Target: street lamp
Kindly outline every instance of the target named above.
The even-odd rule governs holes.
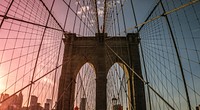
[[[113,105],[117,105],[117,99],[116,98],[112,98],[112,103]]]

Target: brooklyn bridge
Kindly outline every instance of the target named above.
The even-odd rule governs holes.
[[[200,4],[199,0],[0,0],[0,100],[0,110],[200,110]]]

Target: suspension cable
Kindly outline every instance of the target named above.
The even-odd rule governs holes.
[[[127,28],[127,31],[130,30],[134,29],[132,28],[137,28],[146,24],[160,18],[167,15],[177,11],[181,9],[189,6],[199,2],[200,0],[193,0],[185,4],[173,9],[169,11],[167,11],[161,15],[154,17],[148,20],[133,27]],[[158,3],[160,3],[159,1]]]
[[[158,96],[160,97],[158,98],[161,98],[172,110],[176,110],[172,107],[174,106],[170,106],[172,105],[170,104],[157,92],[150,86],[148,82],[147,82],[140,76],[127,64],[115,51],[106,43],[105,45],[111,50],[114,54],[115,55],[129,68],[142,82],[146,85]]]

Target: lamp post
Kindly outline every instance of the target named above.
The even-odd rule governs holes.
[[[123,110],[123,106],[120,105],[122,104],[117,104],[117,98],[112,98],[112,103],[113,107],[112,105],[113,110]]]
[[[112,98],[112,106],[113,110],[117,110],[116,106],[117,108],[117,100],[114,96],[114,98]]]
[[[112,103],[113,107],[115,105],[117,105],[117,99],[116,98],[112,98]]]

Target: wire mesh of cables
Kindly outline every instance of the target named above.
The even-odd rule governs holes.
[[[125,65],[122,66],[122,64],[115,63],[110,69],[107,76],[107,108],[108,110],[113,109],[113,99],[116,98],[117,103],[120,107],[121,105],[123,109],[133,109],[133,107],[129,104],[131,103],[130,100],[130,95],[129,95],[130,93],[128,85],[130,85],[128,73],[125,72],[127,69]]]
[[[200,104],[200,89],[198,85],[200,78],[200,44],[200,20],[200,5],[199,0],[169,0],[171,1],[157,0],[153,2],[152,8],[147,15],[147,19],[143,22],[138,22],[136,17],[140,16],[136,7],[134,0],[71,0],[62,0],[58,1],[52,0],[1,0],[0,4],[0,88],[1,96],[0,100],[1,104],[8,103],[14,97],[19,97],[21,92],[23,96],[22,106],[28,107],[31,100],[32,95],[38,96],[38,102],[43,105],[47,99],[51,99],[53,104],[57,98],[58,79],[60,75],[62,65],[70,60],[71,58],[63,59],[64,44],[62,43],[62,39],[65,33],[76,33],[78,37],[91,36],[98,32],[106,32],[110,37],[117,36],[126,36],[127,33],[138,32],[141,40],[140,45],[140,57],[144,79],[148,83],[146,87],[146,99],[149,109],[165,110],[170,108],[169,105],[178,110],[185,110],[183,109],[195,110],[195,107]],[[110,93],[107,98],[108,99],[108,109],[112,108],[111,107],[110,97],[116,97],[124,108],[130,107],[135,105],[129,105],[129,97],[127,83],[128,85],[128,79],[120,66],[115,64],[108,75],[108,86],[110,87],[107,92]],[[75,96],[74,107],[82,98],[87,96],[91,101],[96,99],[90,96],[95,92],[87,93],[84,89],[92,87],[94,91],[95,84],[88,86],[82,79],[91,77],[90,75],[81,73],[88,73],[86,68],[84,72],[77,74],[77,87],[80,87],[80,93],[77,94],[78,100]],[[89,108],[89,105],[95,106],[95,102],[87,102]],[[122,54],[124,49],[119,45],[115,45],[120,48]],[[148,87],[152,87],[154,91],[148,91]],[[168,103],[164,102],[163,99],[167,101]],[[86,67],[90,67],[87,63]],[[91,70],[89,73],[93,73]]]
[[[33,1],[9,0],[1,1],[1,12],[0,37],[1,41],[0,52],[0,65],[1,71],[0,75],[1,89],[1,109],[4,109],[8,106],[14,106],[16,102],[19,98],[15,97],[20,93],[22,93],[21,104],[17,105],[17,107],[24,106],[29,106],[30,98],[33,94],[38,97],[38,102],[43,105],[46,101],[46,99],[50,99],[55,101],[56,97],[55,96],[56,92],[53,88],[57,87],[55,77],[59,77],[59,74],[54,74],[56,73],[55,69],[61,63],[62,57],[60,58],[61,43],[62,37],[63,32],[59,25],[51,14],[50,11],[53,9],[47,9],[42,1]],[[57,71],[60,72],[59,68]]]
[[[96,17],[92,16],[95,14],[94,2],[87,0],[77,1],[71,0],[62,0],[58,1],[52,0],[1,0],[0,3],[0,69],[0,88],[1,96],[0,100],[1,104],[1,109],[8,107],[8,105],[14,106],[16,104],[11,100],[16,100],[20,93],[22,93],[23,97],[20,102],[19,106],[30,107],[31,98],[36,97],[37,101],[33,103],[40,103],[40,106],[44,106],[44,103],[49,103],[52,108],[57,98],[57,92],[60,74],[61,72],[61,67],[64,63],[68,62],[68,58],[63,60],[64,43],[63,45],[62,39],[65,33],[75,33],[79,36],[86,36],[93,35],[97,31],[96,22]],[[50,101],[45,100],[50,98]]]
[[[148,85],[146,88],[146,96],[147,106],[151,109],[165,110],[171,108],[167,105],[172,105],[171,109],[172,108],[180,110],[184,109],[195,110],[200,103],[199,98],[200,89],[198,85],[199,81],[199,65],[200,67],[199,58],[199,50],[200,46],[198,42],[199,42],[200,28],[199,19],[200,15],[198,10],[200,6],[199,0],[174,0],[168,1],[160,0],[156,0],[153,4],[150,11],[147,14],[146,19],[142,23],[141,20],[137,20],[140,10],[137,10],[136,6],[137,1],[133,1],[129,0],[107,0],[107,4],[106,23],[105,27],[110,37],[115,36],[124,36],[129,32],[138,32],[140,36],[141,41],[140,46],[140,56],[143,73],[144,78],[152,88],[153,88],[164,98],[162,99],[156,94],[152,91],[148,92]],[[169,103],[167,104],[162,100],[164,99]],[[134,8],[131,9],[131,3]],[[130,12],[128,14],[126,9]],[[129,18],[133,18],[130,21]]]
[[[96,95],[95,97],[96,91],[96,75],[93,65],[89,63],[87,63],[83,65],[76,77],[75,95],[74,102],[74,107],[80,107],[80,109],[83,109],[84,107],[82,106],[86,106],[85,107],[85,109],[90,110],[94,110],[96,106]]]
[[[149,84],[153,86],[173,107],[178,110],[188,109],[193,110],[197,109],[195,107],[199,105],[199,97],[200,89],[198,85],[199,81],[200,81],[199,72],[200,65],[199,60],[199,53],[200,45],[196,42],[199,42],[199,37],[200,33],[199,28],[199,11],[198,13],[200,3],[198,1],[180,0],[172,0],[170,1],[158,1],[157,6],[154,8],[146,21],[150,22],[146,23],[140,28],[141,46],[142,47],[141,54],[143,53],[143,66],[145,63],[146,67],[142,69],[144,70],[146,69],[147,76],[149,80]],[[152,108],[155,109],[168,109],[168,107],[163,103],[160,100],[155,94],[151,93],[150,92]],[[180,8],[189,3],[190,5],[181,9]],[[180,9],[175,11],[173,12],[174,9]],[[198,2],[194,4],[190,3],[196,2]],[[166,15],[169,11],[170,13]],[[151,20],[155,18],[155,20]]]

